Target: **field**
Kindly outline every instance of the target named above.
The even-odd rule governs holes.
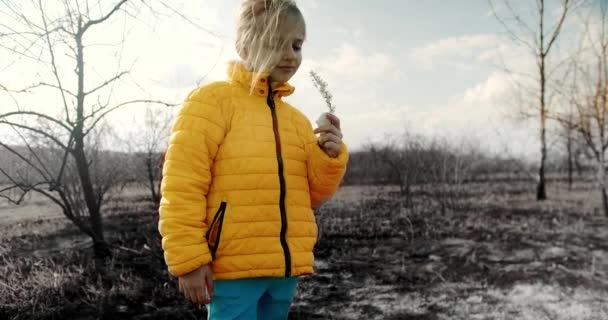
[[[525,181],[468,183],[453,206],[443,210],[439,204],[415,190],[413,207],[405,207],[394,186],[346,186],[317,212],[322,233],[316,249],[316,275],[302,279],[289,319],[552,319],[608,319],[608,221],[598,209],[599,203],[592,181],[577,181],[570,191],[562,180],[551,180],[548,185],[549,201],[534,202],[534,182]],[[188,303],[178,294],[174,280],[165,271],[156,230],[157,210],[136,191],[131,190],[112,201],[104,210],[107,231],[114,255],[101,276],[90,261],[90,241],[67,223],[58,210],[42,199],[33,196],[24,206],[16,207],[0,202],[0,319],[203,319],[206,312]]]

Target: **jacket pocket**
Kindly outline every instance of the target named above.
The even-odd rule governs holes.
[[[206,236],[207,242],[213,259],[215,259],[216,253],[219,247],[221,238],[221,233],[223,225],[227,204],[225,201],[222,201],[218,209],[218,210],[214,216],[213,220],[207,231]]]

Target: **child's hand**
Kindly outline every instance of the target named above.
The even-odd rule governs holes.
[[[340,129],[340,121],[338,117],[331,113],[327,113],[326,116],[330,123],[330,124],[322,126],[314,130],[314,134],[320,133],[318,143],[327,155],[333,158],[337,157],[341,151],[342,139],[343,136]]]
[[[179,291],[188,299],[197,304],[209,304],[213,295],[213,272],[210,265],[205,265],[187,274],[178,278],[179,286]]]

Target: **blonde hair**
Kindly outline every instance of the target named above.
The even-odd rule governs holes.
[[[241,57],[246,57],[247,66],[254,74],[251,85],[251,89],[260,78],[262,73],[268,73],[278,63],[281,57],[280,49],[286,44],[287,39],[279,39],[279,29],[282,18],[289,14],[301,18],[303,24],[304,20],[302,14],[294,0],[244,0],[241,5],[237,21],[236,38],[236,50]]]

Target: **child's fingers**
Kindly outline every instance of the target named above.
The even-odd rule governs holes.
[[[202,304],[202,302],[204,299],[204,294],[202,290],[200,290],[192,289],[190,293],[192,299],[191,300],[193,303],[198,304]]]
[[[188,289],[189,288],[184,288],[184,295],[186,299],[195,303],[196,299],[196,298],[195,294],[193,297],[193,293],[192,290]]]
[[[340,151],[340,144],[337,143],[333,141],[329,141],[325,143],[324,146],[327,151],[332,151],[333,154]]]
[[[204,287],[197,291],[198,302],[196,303],[201,304],[209,304],[210,302],[210,297],[207,291],[206,287]]]
[[[207,293],[206,288],[204,284],[200,285],[198,285],[194,287],[190,290],[191,301],[197,304],[205,304],[209,303],[209,297]]]
[[[326,143],[331,142],[332,142],[339,145],[342,141],[340,137],[332,133],[327,133],[329,134],[325,134],[320,137],[319,138],[319,144],[324,147],[327,147]]]
[[[206,285],[207,291],[208,292],[210,297],[212,297],[214,294],[214,285],[213,278],[211,274],[207,274],[205,278]]]
[[[314,134],[318,134],[327,131],[324,129],[322,129],[328,126],[323,126],[321,127],[315,128],[313,131]]]
[[[326,133],[332,133],[336,135],[337,136],[342,137],[342,134],[340,130],[336,127],[332,125],[326,125],[328,126],[323,126],[315,129],[313,132],[316,134],[321,133],[321,134]]]
[[[329,140],[325,140],[322,144],[320,140],[319,142],[322,148],[329,157],[335,158],[340,154],[342,141],[338,138],[337,137],[333,137],[333,138]]]
[[[327,113],[326,116],[334,126],[336,126],[339,130],[340,128],[340,120],[336,115],[329,113]]]
[[[336,126],[332,125],[333,124],[329,124],[327,125],[321,126],[315,129],[314,131],[315,133],[319,133],[329,131],[334,131],[332,130],[339,131]]]

